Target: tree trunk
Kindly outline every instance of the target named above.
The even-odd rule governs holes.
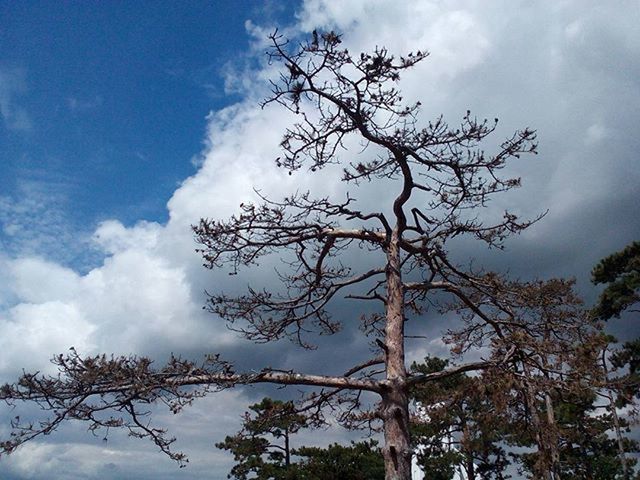
[[[462,426],[463,436],[461,444],[461,450],[463,450],[464,456],[464,470],[466,474],[466,478],[470,480],[475,480],[475,465],[472,452],[473,451],[466,447],[470,446],[471,438],[468,424],[463,419]]]
[[[530,405],[533,404],[530,408],[530,412],[531,418],[535,431],[536,445],[537,443],[539,457],[536,462],[536,469],[543,480],[553,480],[552,473],[552,463],[551,454],[549,450],[543,426],[539,416],[533,395],[529,392],[530,397],[529,400]]]
[[[473,480],[476,478],[475,475],[475,463],[474,465],[473,459],[468,453],[466,459],[465,463],[466,463],[465,469],[466,475],[468,480]]]
[[[411,451],[409,435],[408,408],[408,396],[404,388],[391,388],[388,393],[383,394],[382,405],[382,413],[384,424],[384,431],[385,445],[383,452],[385,463],[385,480],[411,480]]]
[[[612,416],[617,443],[619,457],[622,469],[623,480],[630,480],[630,475],[624,445],[624,441],[619,417],[617,411],[612,390],[606,387],[604,395],[609,401],[608,408]],[[602,365],[606,383],[609,383],[609,371],[607,365],[607,357],[606,359],[607,349],[605,348],[602,352]]]
[[[554,480],[560,480],[560,455],[558,449],[558,430],[555,418],[555,413],[553,403],[551,397],[548,393],[545,393],[545,401],[547,416],[547,422],[548,426],[547,433],[549,439],[548,441],[548,445],[551,463],[551,468]]]
[[[291,461],[290,448],[290,441],[288,428],[285,428],[285,433],[284,437],[285,443],[285,465],[288,469],[290,466]]]
[[[411,480],[411,451],[409,431],[408,389],[406,381],[407,375],[405,364],[404,347],[404,296],[400,266],[399,237],[398,226],[393,231],[387,254],[387,267],[386,271],[387,295],[385,337],[385,361],[387,385],[387,389],[382,395],[381,414],[384,424],[384,433],[385,445],[383,451],[385,462],[385,480]]]
[[[609,396],[609,410],[611,413],[614,424],[619,456],[623,474],[623,480],[630,480],[630,475],[624,446],[624,442],[619,418],[615,404],[613,400],[612,396]]]
[[[530,382],[530,372],[527,364],[523,362],[523,371],[525,374],[525,380],[521,381],[521,387],[525,396],[525,400],[529,413],[535,436],[535,440],[538,450],[538,457],[534,466],[534,473],[542,480],[553,480],[552,473],[552,461],[548,443],[548,437],[545,432],[545,428],[539,414],[536,396],[535,392]]]

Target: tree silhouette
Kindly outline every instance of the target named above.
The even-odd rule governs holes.
[[[638,313],[638,309],[633,307],[640,302],[640,241],[631,243],[621,251],[612,254],[601,260],[592,271],[592,281],[596,284],[606,284],[606,288],[601,294],[598,303],[594,309],[594,314],[604,320],[620,316],[622,312],[627,311]]]
[[[516,132],[488,154],[480,144],[495,131],[497,121],[479,120],[467,111],[459,124],[450,125],[441,117],[427,123],[419,118],[420,103],[406,104],[396,86],[402,73],[427,57],[423,50],[396,58],[382,47],[353,57],[341,44],[341,37],[333,32],[315,33],[307,43],[292,43],[275,32],[270,38],[269,60],[284,67],[264,105],[278,104],[296,114],[299,121],[284,134],[277,164],[290,174],[305,167],[312,173],[336,162],[343,165],[342,180],[353,187],[343,199],[335,199],[323,191],[319,197],[302,191],[280,199],[263,198],[261,204],[241,204],[239,214],[225,221],[204,218],[193,229],[207,268],[229,268],[238,275],[267,255],[281,256],[289,267],[276,275],[282,285],[271,290],[251,289],[241,296],[213,293],[207,307],[250,341],[267,342],[288,338],[302,348],[314,348],[314,335],[332,335],[344,325],[331,315],[330,302],[340,296],[375,306],[375,312],[364,316],[364,332],[378,349],[341,375],[313,374],[268,368],[259,371],[237,372],[232,364],[213,353],[199,363],[174,356],[165,366],[155,367],[150,359],[141,357],[82,357],[74,351],[54,358],[61,375],[51,377],[26,373],[14,384],[2,386],[0,398],[8,402],[25,401],[37,403],[52,415],[45,421],[30,423],[15,419],[12,437],[1,444],[7,453],[31,438],[54,431],[67,418],[89,422],[90,429],[121,427],[138,437],[147,437],[172,458],[184,462],[185,455],[170,449],[173,439],[146,419],[149,403],[163,403],[176,413],[200,396],[241,384],[266,383],[315,386],[302,408],[319,414],[329,404],[342,406],[341,419],[350,425],[380,421],[384,435],[385,479],[406,480],[410,478],[409,388],[475,369],[511,369],[529,365],[520,333],[535,331],[535,322],[520,321],[528,288],[467,264],[458,264],[448,252],[452,240],[465,237],[499,249],[507,236],[520,232],[536,220],[522,221],[509,211],[497,216],[485,208],[493,196],[519,186],[520,179],[501,175],[507,161],[536,151],[535,132],[527,128]],[[446,338],[460,361],[437,372],[409,373],[405,363],[405,323],[410,317],[426,323],[425,308],[431,305],[458,316],[460,328],[453,328]],[[358,203],[354,193],[361,182],[379,181],[379,191],[391,194],[387,204],[371,205]],[[361,141],[363,151],[342,163],[339,158],[351,138]],[[376,265],[364,268],[349,253],[362,248]],[[363,413],[362,391],[378,395],[379,403]],[[483,352],[483,359],[465,363],[461,355],[472,350]]]

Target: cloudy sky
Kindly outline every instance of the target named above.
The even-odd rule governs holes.
[[[189,227],[201,217],[224,218],[235,212],[240,202],[253,198],[252,187],[279,196],[299,188],[341,193],[330,171],[320,180],[303,170],[289,178],[274,166],[281,134],[292,118],[277,107],[259,109],[274,70],[264,59],[265,37],[276,27],[293,39],[317,29],[338,29],[351,52],[367,51],[382,45],[399,54],[426,48],[431,56],[402,79],[404,97],[422,101],[424,119],[443,114],[454,123],[470,108],[478,117],[500,118],[500,128],[488,150],[516,129],[530,126],[539,132],[540,154],[509,166],[510,172],[523,177],[523,187],[491,206],[532,216],[548,209],[549,215],[498,253],[463,244],[458,255],[522,278],[573,276],[589,302],[597,292],[589,286],[589,271],[597,260],[640,237],[639,195],[640,175],[640,39],[638,2],[540,1],[307,1],[301,2],[75,3],[3,2],[0,6],[0,381],[10,381],[24,369],[49,371],[48,358],[73,346],[81,353],[147,354],[160,359],[173,351],[196,357],[205,352],[220,352],[250,369],[264,364],[324,373],[365,358],[368,346],[349,328],[314,352],[299,352],[289,343],[257,347],[238,339],[217,319],[202,311],[205,290],[230,289],[269,276],[268,268],[233,279],[202,268]],[[191,460],[189,467],[180,470],[148,444],[113,433],[107,442],[86,432],[83,425],[67,425],[56,434],[25,446],[0,463],[2,479],[225,478],[231,459],[212,445],[237,428],[241,412],[265,392],[254,388],[224,393],[201,401],[178,418],[158,411],[157,422],[170,428]],[[436,318],[421,327],[431,338],[408,344],[411,358],[444,353],[438,340],[441,326]],[[10,410],[1,409],[0,437],[6,434]],[[633,334],[633,328],[614,322],[612,331],[622,336]],[[355,315],[357,306],[339,304],[341,316]],[[342,437],[340,430],[322,433],[324,443]],[[375,184],[363,195],[373,199]]]

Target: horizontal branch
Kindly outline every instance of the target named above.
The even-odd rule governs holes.
[[[512,358],[517,348],[513,347],[501,359],[487,360],[466,363],[461,365],[422,375],[415,375],[408,377],[407,382],[409,386],[421,384],[439,380],[470,371],[483,370],[504,364]]]
[[[371,391],[376,392],[381,391],[378,382],[372,380],[352,378],[345,376],[332,376],[305,374],[288,371],[281,371],[266,370],[253,374],[234,374],[228,375],[222,374],[186,376],[188,377],[170,379],[168,383],[174,386],[204,386],[208,385],[227,386],[255,384],[260,383],[270,383],[284,385],[312,386]]]
[[[145,417],[150,413],[149,405],[155,403],[166,404],[173,413],[177,413],[197,399],[211,392],[219,391],[239,385],[266,383],[289,385],[324,387],[340,391],[362,391],[381,392],[380,381],[366,377],[352,378],[351,375],[381,362],[381,358],[374,358],[352,368],[341,376],[316,375],[268,369],[253,373],[235,373],[231,365],[215,355],[209,356],[200,364],[174,357],[160,369],[153,368],[153,362],[146,357],[108,357],[104,355],[81,358],[73,348],[70,354],[54,356],[53,363],[59,368],[56,376],[26,373],[15,383],[0,386],[0,400],[12,406],[18,402],[33,402],[50,414],[49,418],[36,422],[23,423],[18,416],[12,423],[12,432],[9,439],[0,442],[0,454],[10,453],[23,443],[39,436],[52,433],[64,420],[77,420],[87,422],[91,432],[101,429],[124,428],[133,436],[150,439],[165,453],[182,464],[187,460],[183,453],[172,451],[170,447],[175,439],[166,437],[165,430],[152,426]]]
[[[375,243],[382,243],[386,241],[386,233],[382,232],[363,229],[349,229],[327,228],[322,231],[322,235],[334,238],[341,238],[358,240],[367,241]]]
[[[495,366],[495,362],[489,361],[481,361],[477,362],[471,362],[458,366],[427,374],[410,376],[406,379],[409,386],[422,384],[443,379],[452,376],[471,371],[486,369]]]

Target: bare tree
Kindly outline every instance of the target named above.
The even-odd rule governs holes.
[[[0,397],[8,402],[33,401],[51,413],[49,420],[33,424],[15,420],[13,436],[1,446],[6,453],[35,436],[52,432],[66,418],[87,421],[92,431],[104,427],[123,427],[135,436],[151,438],[161,450],[180,462],[186,457],[169,449],[173,439],[149,423],[147,404],[163,402],[176,412],[200,396],[237,385],[263,382],[317,387],[302,408],[317,412],[330,402],[351,400],[342,419],[353,422],[377,420],[383,424],[386,479],[410,480],[409,387],[474,369],[508,368],[517,348],[507,327],[515,324],[503,315],[510,307],[502,301],[514,289],[497,275],[457,264],[446,250],[451,240],[460,236],[472,237],[491,247],[500,247],[506,237],[529,226],[533,221],[520,221],[509,211],[493,222],[483,208],[494,195],[519,186],[520,179],[500,176],[507,161],[536,150],[535,133],[527,128],[516,132],[488,154],[480,147],[483,140],[494,132],[497,121],[478,120],[468,111],[459,124],[451,126],[441,117],[427,123],[419,120],[420,103],[406,105],[396,87],[402,73],[427,57],[422,50],[396,59],[384,48],[354,56],[342,47],[339,34],[314,32],[307,43],[293,44],[275,32],[270,38],[269,59],[285,66],[265,105],[278,104],[295,113],[300,121],[284,133],[278,165],[290,173],[305,167],[313,172],[337,162],[351,136],[362,141],[363,153],[344,165],[342,180],[356,187],[362,182],[378,181],[382,192],[396,192],[387,205],[377,205],[373,211],[358,203],[351,192],[342,201],[299,192],[280,200],[263,198],[261,204],[242,204],[240,213],[227,221],[203,219],[193,228],[207,268],[230,267],[234,273],[254,265],[265,255],[276,254],[288,262],[288,271],[277,273],[283,288],[271,290],[252,289],[240,296],[213,294],[208,305],[211,311],[228,321],[229,326],[253,342],[271,342],[287,337],[303,348],[314,348],[313,334],[335,334],[343,325],[332,317],[329,304],[339,296],[379,305],[379,312],[365,317],[363,330],[376,344],[378,350],[342,375],[311,374],[266,368],[260,372],[240,373],[215,354],[199,364],[176,357],[165,366],[156,369],[148,358],[102,356],[83,358],[74,352],[54,359],[61,373],[56,377],[26,374],[15,384],[2,386]],[[425,322],[423,306],[445,299],[464,308],[470,316],[453,341],[456,352],[487,347],[485,359],[426,374],[409,374],[405,362],[405,321],[412,315]],[[363,269],[347,254],[353,248],[365,248],[381,264]],[[370,415],[357,415],[362,391],[377,394],[381,399]]]

